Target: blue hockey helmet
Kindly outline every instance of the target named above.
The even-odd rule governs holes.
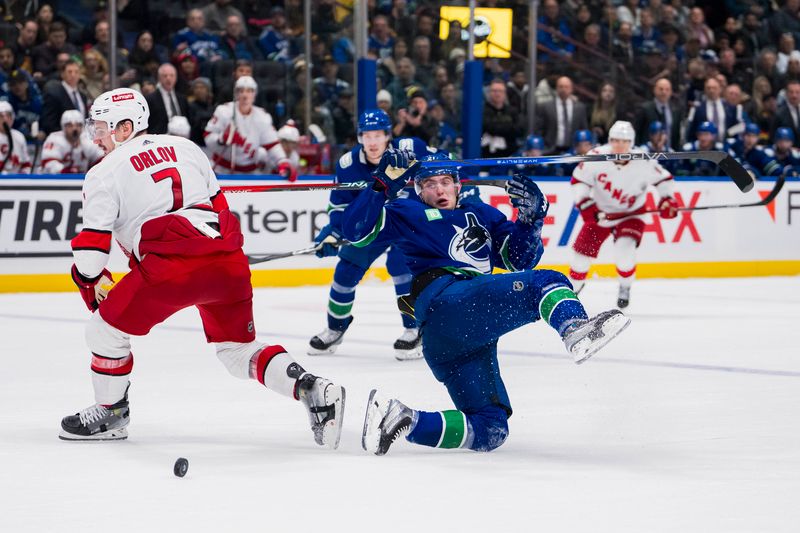
[[[747,124],[745,128],[744,134],[747,134],[760,135],[761,131],[760,127],[756,124],[751,122],[752,123],[747,123]]]
[[[649,128],[649,135],[653,135],[657,133],[666,133],[666,128],[665,124],[661,121],[656,120],[650,123]]]
[[[383,131],[390,132],[392,127],[392,123],[390,118],[386,112],[381,109],[374,108],[365,110],[359,117],[358,124],[357,133],[361,134],[367,131]]]
[[[577,130],[574,135],[573,143],[576,144],[583,142],[588,142],[593,143],[593,139],[592,132],[583,128],[582,130]]]
[[[789,140],[793,142],[795,141],[795,137],[793,132],[791,128],[785,127],[781,127],[776,130],[774,139],[776,142],[782,140]]]
[[[524,150],[544,150],[544,142],[542,137],[537,135],[531,135],[527,136],[525,143]]]
[[[414,176],[415,189],[418,195],[421,191],[421,182],[427,178],[434,176],[447,175],[452,176],[455,182],[459,182],[461,178],[461,171],[454,161],[452,165],[425,168],[424,163],[430,161],[451,161],[451,156],[447,153],[443,151],[425,155],[419,161],[424,164],[419,168]]]
[[[704,121],[699,125],[697,129],[697,133],[711,133],[717,136],[718,132],[717,127],[712,122],[708,121]]]

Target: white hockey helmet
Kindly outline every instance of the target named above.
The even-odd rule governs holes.
[[[608,139],[626,140],[633,143],[635,139],[635,131],[631,123],[627,121],[618,121],[613,124],[609,130]]]
[[[130,120],[133,125],[133,134],[128,140],[134,137],[136,133],[144,131],[148,128],[150,112],[148,104],[144,96],[136,90],[128,88],[119,88],[101,94],[93,103],[89,113],[89,117],[86,122],[86,129],[92,139],[96,138],[95,123],[100,121],[107,122],[109,132],[113,131],[120,122]],[[114,140],[115,145],[123,144]]]
[[[72,109],[63,112],[61,117],[60,124],[62,129],[68,124],[79,124],[83,125],[84,121],[83,115],[79,110]]]
[[[0,101],[0,113],[10,113],[13,120],[14,116],[15,118],[15,113],[14,109],[11,104],[7,101],[3,100],[4,101]]]
[[[253,77],[249,76],[242,76],[238,78],[235,84],[234,90],[247,89],[251,89],[257,92],[257,88],[258,86],[256,82]]]
[[[291,119],[285,125],[278,130],[277,134],[279,139],[289,142],[293,142],[297,143],[299,140],[299,131],[295,124]]]

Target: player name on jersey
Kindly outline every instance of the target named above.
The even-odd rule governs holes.
[[[177,162],[177,158],[175,148],[171,146],[164,147],[159,147],[141,152],[130,157],[130,161],[134,168],[140,172],[146,169],[164,162],[166,161]]]

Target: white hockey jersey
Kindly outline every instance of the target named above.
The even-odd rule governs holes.
[[[212,198],[221,191],[207,157],[199,147],[187,139],[170,135],[144,135],[135,138],[109,153],[103,160],[87,172],[83,187],[83,230],[72,242],[75,263],[81,274],[91,279],[101,273],[108,260],[112,236],[129,256],[132,252],[138,259],[142,259],[138,249],[142,225],[150,220],[173,212],[186,218],[202,232],[212,236],[215,231],[207,225],[218,220],[218,215],[212,208]]]
[[[12,128],[10,131],[13,142],[13,149],[9,156],[9,140],[5,133],[0,128],[0,164],[2,166],[1,174],[30,173],[31,167],[31,161],[27,149],[27,145],[25,137],[20,131]]]
[[[95,163],[103,157],[103,151],[83,135],[80,136],[78,146],[74,147],[67,139],[63,131],[57,131],[52,133],[45,139],[42,150],[40,172],[53,174],[64,173],[84,173]]]
[[[234,120],[234,101],[217,106],[212,118],[208,122],[204,133],[206,146],[211,152],[215,170],[221,173],[239,173],[252,172],[269,164],[276,165],[286,160],[286,155],[280,143],[270,114],[260,107],[254,106],[249,114],[243,116],[237,108]],[[243,141],[238,144],[229,141],[233,136],[225,133],[231,124]]]
[[[573,172],[572,187],[576,205],[588,198],[592,198],[602,213],[627,213],[635,211],[645,205],[648,186],[655,187],[660,197],[672,196],[673,176],[654,160],[633,160],[622,164],[611,161],[580,163]],[[603,145],[590,150],[587,155],[612,153],[610,145]]]

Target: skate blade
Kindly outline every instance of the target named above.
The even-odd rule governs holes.
[[[335,353],[342,341],[338,341],[340,342],[335,343],[327,348],[323,349],[319,349],[309,346],[307,350],[307,355],[314,356],[325,355],[329,355]]]
[[[592,340],[587,337],[577,342],[573,349],[576,364],[582,364],[627,328],[631,321],[630,318],[620,313],[615,315],[607,320],[602,326],[603,336],[598,339]]]
[[[395,349],[395,359],[399,361],[415,360],[422,359],[424,356],[421,345],[409,350]]]
[[[326,389],[325,396],[325,401],[326,405],[334,405],[334,418],[325,423],[322,432],[322,445],[330,449],[337,449],[339,445],[343,427],[343,418],[345,406],[345,391],[344,387],[335,385]]]
[[[388,404],[375,388],[370,393],[368,400],[365,416],[364,426],[362,432],[362,448],[366,451],[373,454],[377,454],[380,442],[380,425],[388,410]]]
[[[68,432],[61,430],[59,435],[59,439],[66,441],[82,442],[101,441],[107,441],[124,440],[128,438],[127,428],[120,428],[115,430],[110,430],[89,436],[77,436]]]

